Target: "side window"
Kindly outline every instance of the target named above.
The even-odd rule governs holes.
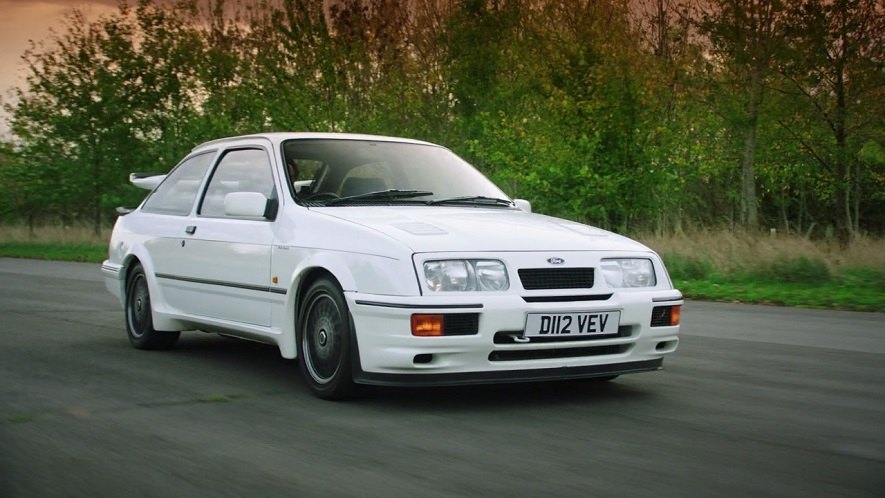
[[[258,192],[270,199],[276,198],[276,194],[270,161],[266,152],[262,149],[236,149],[228,152],[222,157],[211,178],[199,211],[200,216],[213,217],[225,217],[224,208],[224,200],[226,195],[233,192]]]
[[[186,159],[178,165],[150,195],[141,210],[148,212],[185,216],[189,214],[194,203],[198,189],[208,169],[214,154],[210,152],[200,154]]]

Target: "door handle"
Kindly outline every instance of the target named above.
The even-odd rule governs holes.
[[[196,232],[197,228],[195,225],[189,225],[191,226],[187,226],[185,231],[186,231],[187,234],[192,235]]]

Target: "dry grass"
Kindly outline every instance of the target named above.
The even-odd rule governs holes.
[[[846,248],[834,242],[814,241],[798,236],[779,233],[775,236],[762,236],[724,230],[712,231],[701,231],[679,235],[658,236],[654,235],[642,235],[635,237],[662,255],[675,255],[708,262],[718,271],[726,273],[747,270],[771,264],[779,260],[802,258],[824,262],[832,271],[842,267],[860,266],[885,269],[885,239],[857,238]]]
[[[846,249],[835,243],[809,240],[793,235],[762,236],[724,230],[716,230],[663,236],[651,235],[639,235],[634,237],[663,255],[675,255],[708,262],[718,271],[727,272],[746,270],[773,263],[779,259],[804,257],[809,259],[823,262],[832,270],[842,267],[861,266],[885,269],[885,240],[862,237],[855,239]],[[106,244],[111,231],[107,227],[100,236],[96,235],[91,227],[80,225],[66,227],[59,225],[41,226],[31,233],[25,225],[1,225],[0,230],[0,242],[7,242],[68,245],[75,244]]]
[[[76,224],[72,226],[48,225],[37,227],[32,233],[26,225],[0,225],[0,242],[71,245],[92,244],[107,244],[110,234],[110,228],[103,229],[101,235],[96,235],[91,226],[80,225]]]

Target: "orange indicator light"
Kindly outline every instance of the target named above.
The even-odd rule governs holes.
[[[670,326],[675,326],[680,324],[681,306],[677,305],[671,308],[670,321]]]
[[[443,329],[444,317],[440,314],[413,314],[411,317],[411,331],[413,336],[443,336]]]
[[[273,284],[277,284],[278,282],[278,277],[276,276],[272,276],[272,282]]]

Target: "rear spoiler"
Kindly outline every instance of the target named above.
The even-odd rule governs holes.
[[[136,172],[130,174],[129,179],[130,182],[137,187],[148,190],[154,190],[165,178],[167,174],[155,173],[146,173]]]

